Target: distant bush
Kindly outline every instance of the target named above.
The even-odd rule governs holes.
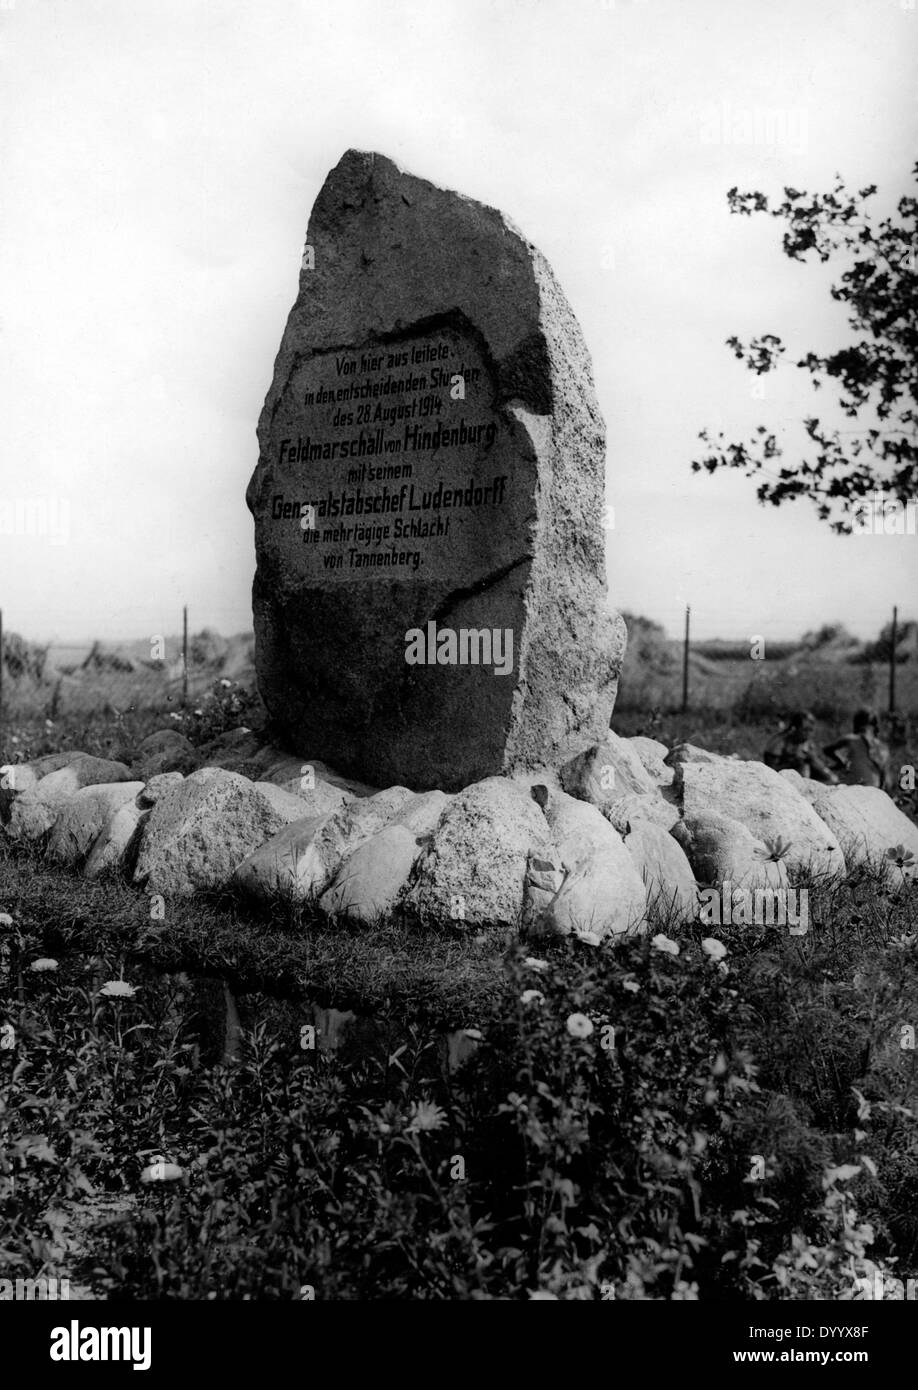
[[[918,623],[911,621],[904,621],[897,624],[896,643],[896,664],[912,660],[918,655]],[[877,640],[866,645],[859,659],[864,662],[880,662],[888,664],[892,650],[892,624],[888,623],[883,628]]]

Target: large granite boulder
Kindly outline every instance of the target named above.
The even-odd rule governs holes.
[[[89,756],[81,750],[63,750],[56,753],[48,754],[32,760],[28,765],[39,780],[45,777],[51,773]]]
[[[41,770],[40,780],[20,793],[16,793],[8,810],[9,818],[7,832],[11,839],[23,841],[38,840],[50,830],[64,806],[77,792],[87,787],[130,781],[130,771],[124,764],[80,753],[68,754],[48,756],[29,765],[33,771]],[[68,761],[55,768],[54,761],[65,756]]]
[[[155,775],[147,781],[138,799],[141,806],[152,807],[166,791],[179,785],[183,782],[184,778],[182,773],[177,770]]]
[[[559,774],[562,787],[568,794],[602,808],[628,795],[656,795],[657,783],[646,770],[637,751],[632,745],[632,741],[622,738],[610,730],[600,743],[586,750],[561,767]]]
[[[606,802],[601,808],[603,815],[622,836],[626,836],[635,822],[650,822],[668,833],[680,819],[680,808],[676,803],[671,787],[660,785],[654,792],[647,794],[629,793]]]
[[[73,778],[64,779],[63,784],[55,784],[54,780],[59,774],[55,772],[42,779],[40,783],[15,796],[8,808],[8,821],[6,832],[11,839],[24,842],[38,840],[50,830],[63,807],[78,789]]]
[[[416,863],[429,844],[445,808],[452,798],[438,789],[410,797],[387,824],[343,858],[336,869],[333,880],[320,899],[320,905],[328,914],[344,913],[366,923],[371,923],[400,904]]]
[[[682,742],[674,746],[667,754],[664,760],[666,765],[674,769],[683,763],[719,763],[725,761],[725,756],[686,742]]]
[[[659,741],[645,736],[632,736],[626,741],[637,754],[645,770],[654,782],[662,787],[672,785],[675,770],[665,762],[670,752],[666,745]]]
[[[682,847],[667,829],[652,822],[634,819],[623,841],[646,885],[648,906],[664,917],[672,913],[682,920],[694,919],[697,914],[697,888],[691,866]]]
[[[737,820],[714,811],[706,811],[680,820],[671,833],[687,857],[695,878],[700,885],[718,887],[725,884],[744,889],[782,889],[788,887],[788,871],[783,859],[774,859],[765,845]]]
[[[84,877],[95,879],[105,874],[132,870],[135,860],[143,827],[149,815],[149,810],[135,801],[128,801],[111,814],[107,819],[92,846],[82,870]]]
[[[337,859],[330,862],[316,851],[314,843],[317,832],[332,819],[334,815],[320,815],[305,818],[291,823],[268,838],[240,861],[233,873],[233,884],[252,898],[270,906],[277,897],[293,901],[304,901],[317,893],[317,884],[328,882]]]
[[[914,877],[918,868],[918,826],[903,813],[885,791],[876,787],[856,785],[831,786],[806,779],[798,779],[807,783],[804,793],[817,814],[841,844],[849,869],[856,865],[870,865],[884,868],[894,882],[902,875],[886,852],[902,847],[913,855],[915,868],[907,867],[904,877]]]
[[[404,824],[392,823],[384,827],[350,853],[337,867],[332,885],[321,895],[320,906],[330,914],[346,914],[369,925],[396,907],[408,881],[412,870],[423,849],[423,842]]]
[[[77,791],[62,807],[55,821],[48,841],[47,852],[49,859],[72,867],[80,864],[87,858],[94,843],[112,816],[127,803],[135,804],[144,784],[137,781],[90,786]]]
[[[492,777],[472,785],[452,798],[440,817],[428,845],[417,862],[404,902],[423,920],[441,923],[452,921],[458,926],[519,926],[522,920],[525,882],[530,854],[550,858],[555,850],[544,814],[528,792],[508,778]]]
[[[159,775],[175,772],[186,774],[195,770],[200,764],[199,754],[188,738],[175,729],[163,729],[155,732],[144,739],[139,746],[134,765],[137,776],[145,782]]]
[[[414,794],[405,787],[393,787],[365,798],[353,798],[334,813],[308,817],[294,822],[264,843],[238,865],[234,878],[235,883],[252,897],[268,902],[278,895],[294,900],[318,899],[332,883],[340,867],[347,857],[396,817],[414,798]]]
[[[324,795],[331,790],[346,793],[333,808],[338,809],[354,797],[366,797],[374,795],[380,788],[342,775],[319,759],[306,758],[286,753],[269,745],[260,751],[256,763],[260,780],[273,782],[303,796],[312,790]]]
[[[560,792],[549,799],[545,812],[555,849],[554,861],[563,871],[563,881],[541,917],[533,922],[533,930],[567,935],[572,934],[598,941],[610,935],[619,935],[639,927],[644,919],[647,895],[641,876],[620,835],[595,806]]]
[[[302,774],[279,782],[266,779],[258,784],[265,787],[273,785],[289,794],[296,795],[303,804],[303,816],[315,817],[332,815],[341,810],[356,798],[353,793],[323,780],[315,780]]]
[[[544,258],[499,212],[405,173],[383,156],[350,150],[329,175],[313,207],[297,298],[288,319],[258,429],[260,457],[246,497],[255,519],[257,569],[253,592],[258,680],[263,699],[289,746],[370,782],[459,791],[479,778],[541,764],[557,766],[603,737],[611,713],[625,638],[624,624],[607,607],[602,524],[605,478],[604,430],[582,333]]]
[[[782,858],[791,877],[802,872],[831,876],[843,875],[845,871],[844,857],[836,835],[786,779],[763,763],[719,758],[716,762],[677,762],[674,788],[681,801],[684,816],[689,819],[714,813],[743,824],[759,842],[785,845]]]
[[[157,800],[144,827],[134,877],[150,893],[187,896],[197,890],[227,887],[238,864],[283,827],[299,818],[303,810],[297,799],[273,787],[271,797],[248,779],[223,769],[203,768],[180,783],[167,787]]]

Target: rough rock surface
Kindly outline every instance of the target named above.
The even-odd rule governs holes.
[[[42,779],[51,773],[69,765],[74,761],[90,756],[79,750],[67,750],[45,755],[31,761],[28,765],[35,773],[38,779]]]
[[[283,820],[286,825],[317,813],[309,794],[299,795],[267,781],[256,781],[254,785],[271,807]]]
[[[594,806],[561,793],[551,799],[545,813],[556,850],[555,858],[565,871],[564,881],[539,922],[534,923],[534,929],[566,935],[571,933],[599,940],[610,934],[619,934],[635,928],[642,922],[646,907],[646,893],[642,879],[620,835]]]
[[[627,741],[637,754],[645,770],[656,784],[663,786],[671,785],[674,775],[674,769],[665,762],[669,752],[665,744],[649,737],[641,736],[632,736]]]
[[[132,801],[127,801],[108,818],[92,846],[83,868],[83,875],[88,878],[96,878],[107,872],[130,868],[133,855],[138,846],[140,835],[150,811]]]
[[[49,859],[72,866],[79,864],[87,857],[95,841],[112,815],[126,803],[134,803],[144,784],[137,781],[91,786],[79,790],[65,803],[55,821],[49,839],[47,853]]]
[[[555,857],[547,858],[543,855],[529,855],[524,883],[524,902],[522,923],[525,934],[538,935],[551,929],[544,924],[549,910],[568,874],[555,851]]]
[[[40,778],[31,765],[23,764],[5,764],[0,770],[0,789],[12,794],[20,794],[38,785]]]
[[[635,819],[624,840],[625,846],[642,876],[647,890],[648,906],[655,904],[664,914],[671,909],[681,918],[692,919],[697,915],[697,892],[694,874],[684,851],[672,834],[658,824]]]
[[[495,776],[471,785],[452,799],[440,817],[430,844],[420,857],[405,902],[424,920],[453,921],[460,925],[519,925],[523,914],[524,887],[530,854],[551,859],[554,849],[545,816],[527,792],[508,779]]]
[[[193,771],[200,765],[200,755],[188,739],[177,730],[165,729],[154,732],[141,742],[134,765],[137,776],[146,782],[156,776],[176,771],[184,775]]]
[[[858,864],[885,865],[890,871],[895,867],[887,857],[887,851],[901,845],[914,855],[918,865],[918,828],[896,805],[886,792],[879,788],[859,785],[832,786],[811,781],[805,793],[817,814],[833,833],[841,844],[849,869]]]
[[[91,786],[134,780],[129,768],[121,762],[100,758],[85,754],[79,754],[69,760],[66,765],[43,776],[41,781],[47,786],[52,777],[60,780],[52,785],[62,787],[71,783],[76,790]]]
[[[38,785],[39,778],[33,769],[25,764],[16,763],[0,765],[0,822],[4,823],[8,822],[11,807],[18,796]]]
[[[9,810],[9,820],[6,829],[10,838],[17,841],[33,841],[38,839],[49,831],[63,806],[70,798],[70,794],[62,792],[55,796],[38,797],[35,793],[37,789],[32,789],[15,798]]]
[[[68,765],[47,773],[38,783],[15,797],[10,808],[7,832],[12,840],[29,841],[38,839],[50,830],[65,805],[81,787],[79,773]]]
[[[342,863],[350,854],[384,827],[412,800],[413,794],[405,787],[392,787],[371,797],[354,799],[334,813],[298,820],[266,842],[239,864],[235,877],[237,884],[254,897],[268,900],[278,893],[298,901],[320,895],[328,888]]]
[[[680,808],[675,803],[671,787],[661,786],[649,794],[628,794],[602,805],[602,815],[623,835],[627,835],[630,825],[637,821],[650,822],[669,832],[680,819]]]
[[[609,731],[601,743],[589,748],[562,767],[559,774],[562,787],[569,795],[603,808],[627,795],[652,795],[656,793],[656,785],[630,742]]]
[[[254,784],[241,776],[222,769],[204,767],[158,797],[143,831],[134,879],[152,893],[187,895],[198,889],[211,889],[227,886],[237,865],[291,820],[295,808],[273,804]]]
[[[743,824],[732,818],[709,811],[682,819],[670,833],[684,851],[698,883],[705,886],[720,886],[727,882],[735,888],[785,888],[789,882],[784,862],[770,859],[766,848]]]
[[[264,787],[273,786],[287,794],[295,795],[303,804],[301,816],[320,816],[331,815],[344,808],[347,804],[355,799],[353,793],[323,780],[315,780],[302,774],[296,777],[283,780],[266,778],[258,784]]]
[[[402,779],[417,789],[462,790],[479,777],[542,763],[557,766],[602,737],[611,713],[625,638],[624,624],[607,607],[601,520],[604,496],[604,431],[582,333],[544,258],[498,211],[409,175],[383,156],[350,150],[329,175],[315,203],[306,236],[310,253],[285,330],[259,426],[260,457],[246,497],[255,518],[257,567],[253,593],[258,678],[263,700],[294,750],[326,758],[344,772],[384,786]],[[504,676],[480,659],[406,662],[406,634],[430,632],[513,634],[512,659]],[[370,402],[405,405],[411,416],[360,418],[364,387],[381,389]],[[366,523],[368,507],[388,534],[376,537]],[[380,453],[397,471],[380,479]],[[440,400],[433,414],[420,409],[427,396]]]
[[[147,781],[139,797],[140,805],[151,806],[170,788],[180,785],[184,779],[183,774],[178,771],[171,771],[153,776]]]
[[[333,884],[321,895],[320,906],[329,913],[345,913],[365,923],[371,923],[384,913],[393,909],[398,901],[422,848],[417,836],[403,824],[392,824],[384,827],[350,854],[337,869]]]
[[[674,768],[683,763],[718,763],[726,761],[723,755],[715,753],[689,743],[681,743],[676,745],[669,752],[664,760],[667,765]]]
[[[365,797],[375,795],[381,788],[343,776],[321,760],[291,755],[271,746],[261,750],[256,762],[261,780],[272,782],[298,794],[305,795],[307,791],[318,790],[320,785],[348,793],[341,804],[354,797]]]
[[[437,789],[407,799],[387,824],[343,858],[336,868],[333,881],[321,897],[320,906],[330,913],[345,912],[368,924],[397,906],[408,883],[413,867],[429,843],[444,810],[452,798]]]
[[[194,750],[189,740],[178,729],[166,727],[155,731],[144,738],[137,747],[137,759],[141,761],[147,757],[164,752],[169,749],[175,749],[185,752]]]
[[[845,861],[837,837],[787,779],[761,762],[722,759],[714,763],[688,762],[677,764],[676,791],[681,797],[684,817],[692,818],[715,810],[717,814],[740,822],[761,842],[782,840],[789,847],[782,858],[791,877],[805,870],[832,876],[845,873]]]
[[[331,867],[314,850],[314,840],[317,833],[332,817],[319,815],[294,822],[277,832],[243,859],[234,870],[233,883],[254,898],[269,904],[277,894],[294,900],[304,900],[316,891],[315,884],[319,878],[324,882],[330,877]]]

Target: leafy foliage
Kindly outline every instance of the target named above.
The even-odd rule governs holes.
[[[761,213],[784,220],[783,250],[790,259],[803,262],[811,253],[820,261],[845,266],[831,290],[832,298],[845,306],[854,340],[830,354],[807,351],[795,365],[810,375],[815,390],[827,385],[838,391],[840,410],[858,425],[843,429],[829,427],[816,415],[803,422],[811,447],[798,467],[779,464],[784,452],[776,434],[760,424],[749,441],[726,443],[722,433],[699,436],[711,451],[691,464],[693,472],[737,468],[759,479],[758,500],[777,506],[801,497],[815,502],[819,516],[840,533],[850,533],[859,502],[873,494],[904,504],[918,493],[918,439],[915,401],[918,396],[918,242],[918,200],[908,195],[899,199],[896,216],[873,221],[869,200],[878,192],[874,184],[852,194],[839,176],[831,192],[811,195],[786,186],[782,203],[772,207],[764,193],[728,191],[730,212],[745,216]],[[735,335],[727,341],[735,355],[756,376],[772,371],[783,361],[786,349],[780,337],[768,332],[744,345]]]

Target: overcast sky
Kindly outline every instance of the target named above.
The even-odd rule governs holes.
[[[0,0],[0,504],[33,499],[49,506],[49,536],[0,535],[0,602],[6,627],[40,640],[175,633],[187,602],[192,629],[249,627],[254,530],[243,496],[258,455],[254,430],[297,281],[309,210],[325,175],[348,147],[380,150],[411,171],[503,209],[545,253],[580,320],[591,352],[608,435],[607,490],[617,518],[607,546],[611,602],[679,629],[689,601],[697,635],[786,637],[836,618],[862,636],[877,632],[894,602],[918,617],[918,536],[834,538],[807,504],[762,509],[742,475],[697,476],[688,469],[704,426],[740,436],[760,421],[792,438],[815,402],[804,372],[764,378],[765,400],[723,343],[730,334],[780,333],[792,353],[842,344],[845,316],[828,297],[826,273],[785,259],[777,221],[728,215],[727,188],[826,190],[839,170],[852,188],[875,182],[891,204],[907,190],[918,149],[918,10],[906,0],[266,0]],[[726,139],[767,112],[774,139]]]

